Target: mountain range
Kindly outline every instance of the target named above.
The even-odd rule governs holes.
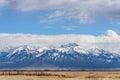
[[[70,43],[68,44],[62,45],[59,47],[49,47],[33,48],[26,45],[18,47],[6,48],[5,49],[0,51],[0,69],[41,69],[50,69],[54,70],[55,69],[75,70],[79,70],[94,69],[92,70],[101,69],[119,69],[120,67],[120,55],[116,53],[111,52],[103,49],[95,48],[87,49],[81,48],[78,44],[74,43]]]

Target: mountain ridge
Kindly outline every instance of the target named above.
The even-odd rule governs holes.
[[[20,47],[14,48],[9,48],[9,51],[4,51],[0,52],[0,69],[16,69],[37,68],[41,69],[44,68],[48,69],[51,68],[56,69],[54,68],[63,69],[72,69],[70,70],[77,69],[100,69],[105,68],[103,69],[114,68],[120,68],[120,55],[107,51],[103,49],[95,48],[87,49],[81,48],[78,44],[74,43],[68,43],[70,44],[61,45],[61,46],[57,48],[56,47],[48,48],[50,47],[36,48],[32,48],[26,45]]]

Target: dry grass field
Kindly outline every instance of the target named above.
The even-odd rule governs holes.
[[[120,71],[0,71],[0,80],[120,80]]]

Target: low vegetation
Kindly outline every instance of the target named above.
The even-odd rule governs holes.
[[[120,71],[0,71],[0,79],[3,80],[120,80]]]

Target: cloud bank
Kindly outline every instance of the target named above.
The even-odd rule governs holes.
[[[113,19],[118,20],[120,19],[120,0],[0,0],[0,2],[1,4],[7,2],[9,2],[9,6],[11,6],[13,8],[24,12],[28,11],[32,11],[41,10],[39,11],[47,10],[51,10],[54,12],[52,13],[47,17],[49,18],[53,18],[57,17],[56,18],[60,16],[64,16],[68,18],[69,19],[74,19],[79,20],[81,24],[90,23],[90,24],[95,22],[97,18],[102,17],[104,18],[105,17],[109,19]]]
[[[2,49],[8,47],[17,47],[21,46],[26,45],[34,47],[60,47],[58,46],[63,45],[69,43],[76,43],[80,45],[81,47],[86,49],[93,48],[100,48],[114,52],[120,52],[120,35],[119,35],[115,32],[111,30],[106,31],[103,35],[96,36],[90,35],[73,35],[75,34],[67,35],[53,35],[55,36],[49,35],[39,35],[23,34],[0,34],[0,49]]]
[[[54,12],[49,15],[48,14],[48,19],[56,18],[59,17],[64,16],[68,18],[69,19],[74,19],[79,20],[81,24],[90,23],[90,24],[95,22],[97,18],[102,17],[104,18],[105,17],[109,19],[113,19],[118,20],[120,19],[120,0],[68,0],[70,1],[66,0],[0,0],[0,6],[7,6],[12,8],[15,9],[25,12],[28,11],[33,11],[40,10],[38,11],[49,10],[47,11],[51,10]]]

